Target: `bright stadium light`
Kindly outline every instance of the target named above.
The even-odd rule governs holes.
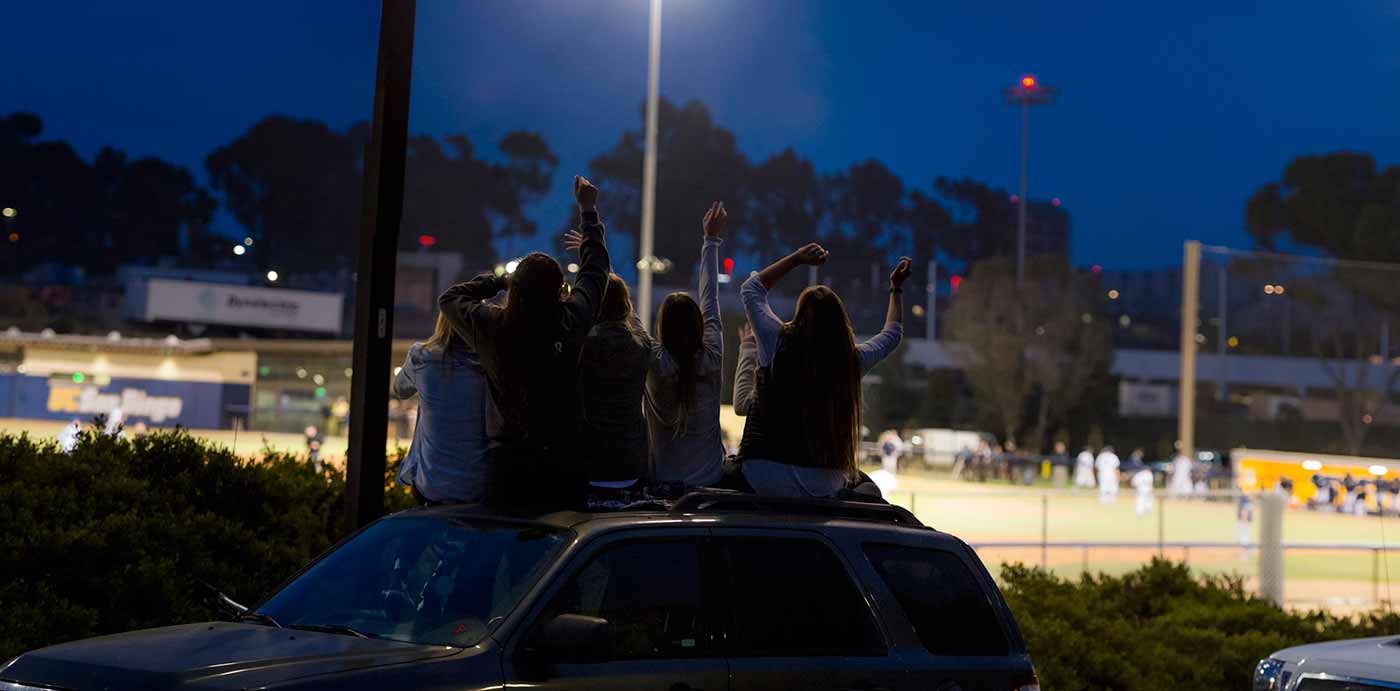
[[[246,250],[243,245],[234,245],[232,252],[237,256],[241,256],[245,254]]]
[[[269,270],[266,275],[267,280],[270,282],[275,282],[278,280],[279,276],[278,272],[274,270]]]

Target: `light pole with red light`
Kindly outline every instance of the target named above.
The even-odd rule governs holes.
[[[1059,93],[1058,89],[1040,84],[1036,77],[1028,74],[1021,77],[1017,85],[1004,89],[1004,95],[1009,105],[1019,105],[1021,112],[1020,184],[1017,205],[1018,222],[1017,231],[1016,279],[1018,288],[1022,285],[1024,275],[1027,209],[1029,200],[1027,191],[1029,126],[1029,110],[1032,105],[1052,105]]]

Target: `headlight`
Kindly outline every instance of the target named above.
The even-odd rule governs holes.
[[[1267,658],[1257,663],[1253,679],[1253,691],[1281,691],[1280,679],[1285,662],[1272,658]]]

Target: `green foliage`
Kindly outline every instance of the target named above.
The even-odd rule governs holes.
[[[0,659],[40,646],[89,636],[219,617],[196,582],[208,582],[243,603],[252,605],[343,536],[344,479],[336,470],[319,470],[305,459],[266,451],[261,460],[242,459],[223,448],[193,438],[182,430],[158,432],[129,441],[87,430],[71,454],[61,453],[54,442],[0,434],[0,574]],[[394,512],[413,503],[401,488],[389,489],[385,510]]]
[[[1255,662],[1279,649],[1319,641],[1386,634],[1400,630],[1400,616],[1375,613],[1356,618],[1337,617],[1323,612],[1290,613],[1246,592],[1238,577],[1194,577],[1186,565],[1155,559],[1151,563],[1121,577],[1085,574],[1077,581],[1059,578],[1041,569],[1015,564],[1002,567],[1003,592],[1025,636],[1042,685],[1048,689],[1248,689]]]

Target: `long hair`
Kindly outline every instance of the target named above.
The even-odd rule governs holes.
[[[424,344],[429,350],[439,350],[444,361],[449,360],[449,355],[453,350],[465,345],[461,338],[455,332],[443,313],[439,311],[436,321],[434,330],[431,336]]]
[[[504,343],[497,348],[502,358],[502,384],[507,415],[524,415],[530,403],[529,375],[533,368],[541,367],[556,355],[555,345],[559,337],[561,287],[563,283],[563,271],[550,255],[534,252],[521,259],[511,277],[503,320]]]
[[[774,369],[782,368],[784,377],[800,387],[799,405],[807,450],[817,467],[842,470],[853,479],[857,473],[857,458],[861,419],[860,367],[852,327],[844,305],[837,294],[827,286],[808,287],[799,295],[794,319],[783,326],[787,346],[773,364]]]
[[[657,323],[658,339],[677,365],[677,381],[676,420],[670,423],[677,428],[677,433],[683,432],[690,413],[695,409],[700,350],[703,346],[703,319],[701,311],[696,301],[684,292],[673,292],[666,297],[659,309]]]
[[[598,321],[626,321],[631,314],[633,309],[627,284],[621,277],[614,273],[610,273],[601,302],[599,309]]]

